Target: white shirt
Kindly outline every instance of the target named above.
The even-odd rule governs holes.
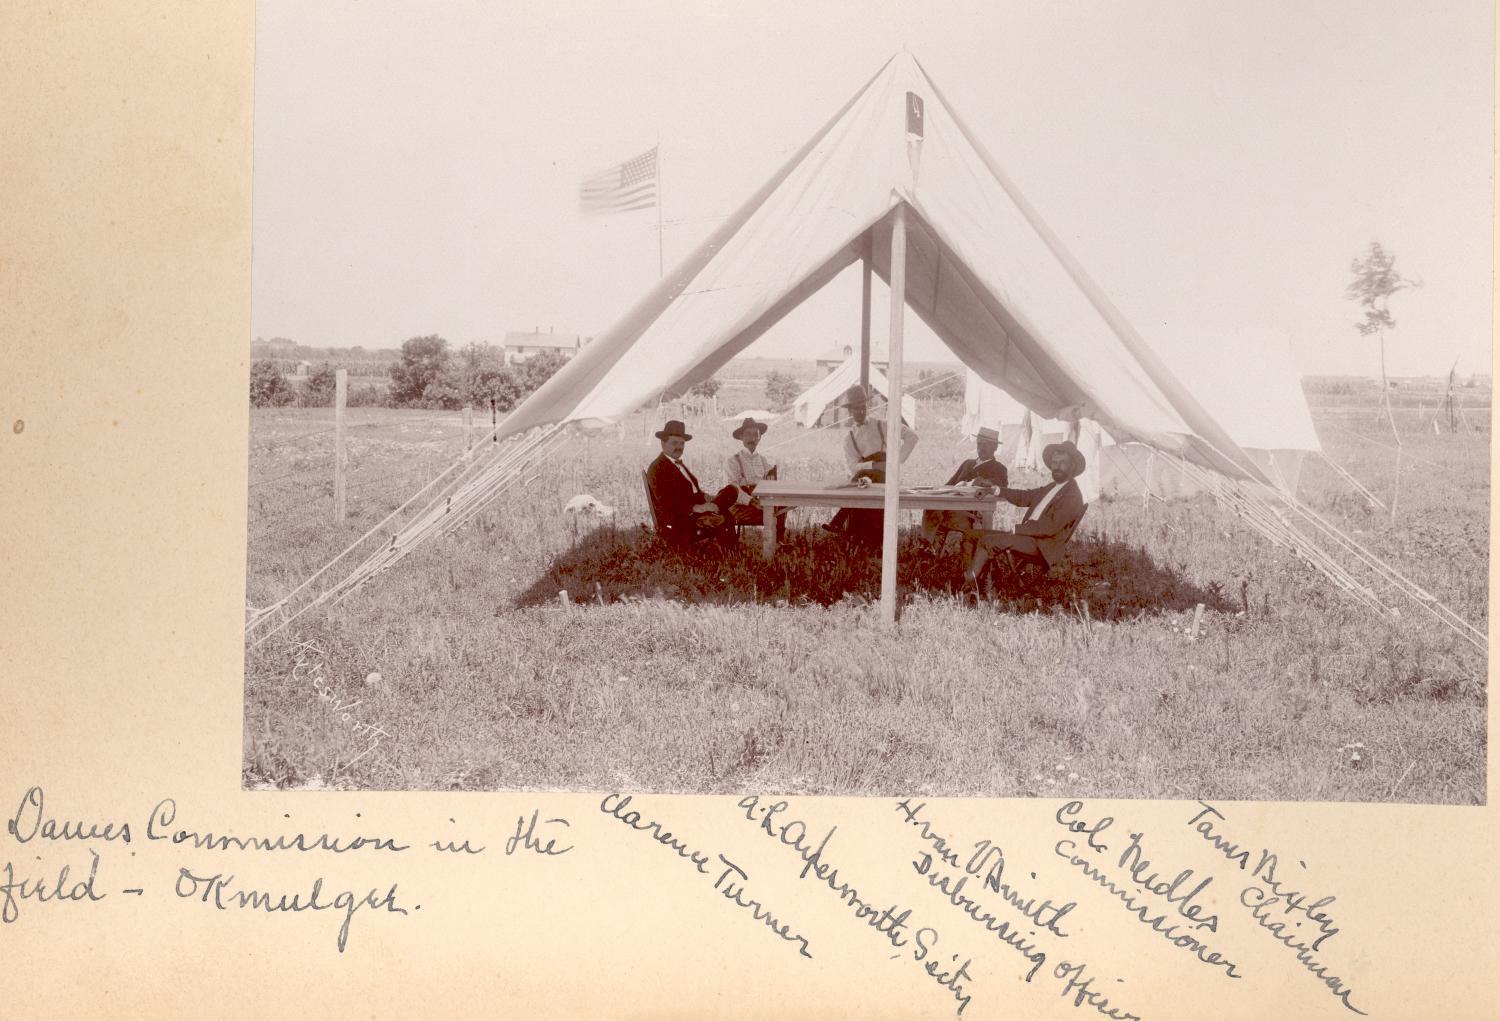
[[[681,460],[668,456],[668,460],[672,462],[692,485],[695,490],[699,490],[700,488],[696,480],[688,470]]]
[[[866,418],[865,422],[851,427],[845,438],[844,455],[851,472],[865,466],[864,459],[876,452],[886,450],[885,419]],[[902,423],[900,460],[903,464],[910,455],[917,441],[917,434]],[[883,467],[882,463],[877,463],[874,467]]]
[[[1061,483],[1054,483],[1052,487],[1037,504],[1028,509],[1023,518],[1023,522],[1039,519],[1042,513],[1059,492],[1067,484],[1066,481]]]
[[[739,486],[757,483],[765,479],[772,466],[761,454],[742,449],[726,459],[726,472],[729,483]]]

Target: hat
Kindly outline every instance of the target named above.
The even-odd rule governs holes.
[[[744,434],[749,431],[755,430],[762,435],[768,430],[768,424],[756,421],[753,417],[746,417],[740,426],[731,433],[732,437],[738,439],[742,439]]]
[[[869,395],[864,385],[857,383],[849,387],[843,396],[843,403],[847,405],[853,403],[868,403]]]
[[[1075,477],[1081,474],[1086,468],[1086,460],[1082,452],[1069,440],[1045,446],[1042,453],[1042,458],[1044,465],[1053,452],[1060,452],[1068,455],[1072,463],[1071,476]]]
[[[976,439],[987,440],[994,442],[998,444],[1000,441],[1000,436],[997,430],[987,427],[980,427],[974,435]]]
[[[691,435],[686,432],[684,423],[679,420],[668,420],[662,430],[656,432],[655,435],[660,441],[673,436],[681,437],[685,441],[693,439]]]

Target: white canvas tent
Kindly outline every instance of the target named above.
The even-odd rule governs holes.
[[[818,422],[830,404],[836,404],[850,387],[859,382],[861,363],[859,354],[852,354],[831,372],[798,397],[793,404],[794,419],[801,427],[811,428]],[[869,385],[888,401],[890,392],[888,378],[877,368],[869,367]],[[908,426],[916,427],[916,401],[910,394],[902,396],[902,417]]]
[[[1167,331],[1158,339],[1157,348],[1169,354],[1181,380],[1279,489],[1295,497],[1305,457],[1322,452],[1286,335],[1278,331],[1230,330]],[[969,433],[982,424],[1002,431],[1003,457],[1011,466],[1034,467],[1043,444],[1065,437],[1073,426],[1067,421],[1043,420],[1007,394],[970,371],[966,383],[964,429]],[[1202,487],[1161,460],[1154,448],[1138,443],[1116,443],[1106,432],[1097,439],[1098,471],[1095,489],[1107,495],[1141,495],[1145,490],[1163,498],[1190,495]],[[1082,442],[1091,442],[1087,426]]]
[[[661,392],[677,394],[712,374],[804,299],[861,258],[890,283],[894,216],[899,207],[905,222],[904,300],[967,366],[1045,416],[1079,405],[1117,437],[1141,440],[1227,473],[1264,480],[1262,474],[1106,299],[976,141],[915,58],[899,53],[741,207],[634,307],[520,406],[501,427],[501,436],[552,423],[623,416]],[[909,131],[908,107],[921,106],[920,137]]]
[[[901,345],[905,310],[912,308],[967,367],[1046,417],[1093,418],[1118,439],[1136,440],[1235,477],[1270,481],[1107,299],[980,145],[915,57],[897,54],[741,207],[626,314],[517,408],[500,427],[501,438],[543,426],[594,419],[617,420],[655,396],[680,394],[724,365],[796,306],[858,260],[891,285],[890,388],[901,394]],[[888,475],[882,579],[882,616],[894,621],[898,465]]]
[[[663,395],[676,396],[712,374],[813,293],[857,261],[890,284],[890,390],[901,394],[903,316],[911,308],[970,370],[1044,418],[1095,421],[1117,442],[1137,442],[1182,460],[1182,471],[1270,485],[1272,480],[1231,434],[1219,411],[1205,405],[1179,375],[1187,361],[1153,349],[1121,315],[979,143],[917,60],[905,53],[893,57],[759,189],[615,324],[586,347],[501,423],[487,456],[462,459],[412,497],[397,514],[430,490],[436,496],[354,572],[277,625],[278,630],[309,608],[342,598],[430,537],[457,528],[549,452],[563,424],[618,420]],[[1375,594],[1248,491],[1239,492],[1248,523],[1306,555],[1346,591],[1383,609]],[[1382,579],[1479,645],[1484,635],[1430,599],[1418,586],[1343,535],[1339,545]],[[897,499],[901,464],[893,460],[887,473],[881,614],[894,621]],[[276,604],[254,614],[246,632],[280,615],[290,600],[333,566],[333,561]],[[1328,523],[1293,505],[1311,529],[1329,531]],[[862,321],[868,322],[870,288],[866,285]]]

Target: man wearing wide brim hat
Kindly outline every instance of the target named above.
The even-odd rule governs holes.
[[[761,504],[752,496],[756,487],[763,480],[776,478],[777,468],[762,455],[756,452],[758,445],[768,428],[767,424],[747,416],[731,435],[742,442],[742,449],[729,456],[725,462],[727,481],[735,489],[736,500],[730,510],[737,524],[765,525]],[[788,508],[782,508],[776,515],[770,526],[776,528],[778,539]]]
[[[729,539],[734,533],[729,508],[733,506],[735,498],[733,487],[725,487],[712,500],[704,494],[698,480],[682,460],[686,444],[692,437],[681,420],[670,420],[655,435],[661,443],[661,454],[646,468],[646,483],[652,502],[659,533],[664,540],[679,547],[685,547],[705,538]]]
[[[947,482],[947,486],[970,485],[987,492],[1007,488],[1008,474],[1006,467],[996,459],[1000,438],[998,430],[982,426],[974,435],[977,456],[963,461]],[[982,523],[980,512],[929,510],[924,513],[922,523],[924,536],[934,552],[939,552],[947,544],[950,532],[970,533],[979,529]]]
[[[866,418],[872,401],[880,396],[877,391],[855,383],[845,393],[842,402],[853,421],[844,441],[844,455],[853,479],[867,478],[874,482],[884,482],[887,451],[886,421],[882,415]],[[831,531],[842,532],[869,543],[879,543],[882,533],[883,511],[871,509],[841,508],[824,527]],[[906,462],[918,440],[917,434],[903,422],[901,428],[899,457],[902,464]]]
[[[975,553],[965,576],[966,583],[974,586],[991,557],[1004,554],[1050,567],[1058,559],[1087,507],[1075,478],[1086,468],[1086,458],[1073,442],[1066,441],[1047,445],[1043,451],[1043,461],[1052,474],[1052,482],[1041,487],[1023,490],[1002,488],[999,494],[1003,499],[1027,510],[1013,531],[984,531],[972,533],[977,539]]]
[[[855,383],[842,396],[841,403],[849,413],[852,423],[843,444],[845,460],[853,476],[865,475],[875,481],[883,481],[887,447],[886,424],[882,407],[878,409],[881,413],[869,418],[868,413],[873,405],[883,405],[884,397],[874,388]],[[903,422],[900,440],[900,460],[904,465],[918,441],[917,434]]]

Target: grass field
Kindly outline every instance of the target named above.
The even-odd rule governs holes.
[[[653,421],[638,415],[612,431],[575,438],[461,532],[423,548],[326,617],[306,618],[246,655],[244,782],[405,789],[620,788],[665,791],[1284,799],[1481,803],[1485,800],[1486,694],[1484,657],[1409,603],[1398,620],[1378,619],[1204,497],[1146,505],[1138,498],[1096,502],[1075,539],[1072,563],[1041,580],[1005,578],[994,602],[972,607],[949,593],[962,568],[957,555],[925,557],[907,540],[901,566],[902,620],[894,632],[878,623],[879,563],[812,528],[827,512],[794,511],[791,545],[769,565],[759,558],[757,529],[724,556],[679,558],[650,536],[639,471],[657,451]],[[366,531],[464,448],[460,414],[358,408],[350,411],[350,519],[331,525],[332,411],[278,408],[252,411],[247,604],[267,606]],[[1323,465],[1310,461],[1303,474],[1303,499],[1480,628],[1487,626],[1489,434],[1432,435],[1429,409],[1398,409],[1405,450],[1398,520],[1370,508]],[[1394,482],[1390,434],[1368,392],[1313,404],[1326,452],[1385,499]],[[923,403],[911,481],[940,483],[971,448],[958,431],[959,406]],[[839,475],[838,436],[774,425],[764,447],[788,479]],[[733,423],[696,420],[686,458],[706,484],[718,485]],[[580,492],[618,508],[612,524],[568,519],[560,508]],[[1187,634],[1195,604],[1206,604],[1201,635]]]

